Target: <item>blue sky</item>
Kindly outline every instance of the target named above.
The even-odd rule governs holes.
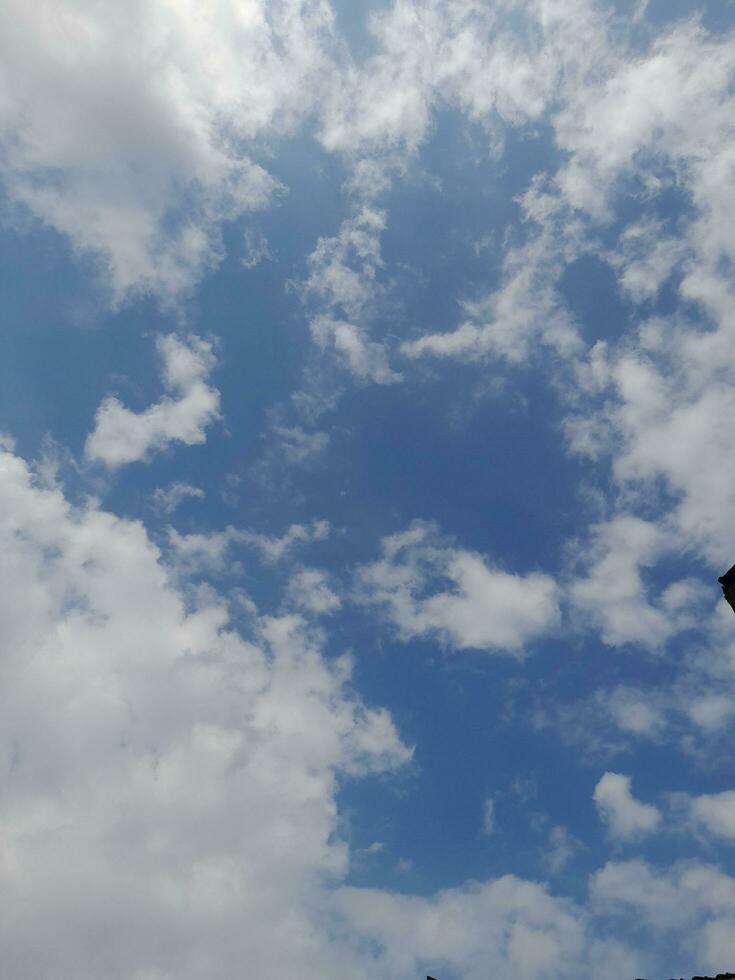
[[[715,580],[735,559],[733,291],[735,4],[570,0],[399,0],[361,5],[314,0],[165,0],[125,5],[59,0],[30,6],[10,1],[0,15],[0,219],[3,356],[0,362],[0,897],[0,938],[13,978],[176,980],[242,976],[409,980],[430,973],[444,980],[660,977],[730,969],[735,961],[735,796],[729,752],[735,726],[735,624]]]

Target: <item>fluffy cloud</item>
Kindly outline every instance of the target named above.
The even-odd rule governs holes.
[[[600,814],[612,836],[619,839],[627,839],[641,836],[656,829],[660,822],[661,815],[655,806],[641,803],[632,796],[630,777],[610,772],[606,772],[595,787],[593,798]]]
[[[652,596],[640,572],[661,559],[672,546],[670,537],[662,527],[635,517],[622,515],[592,528],[591,538],[584,549],[584,558],[588,566],[586,576],[572,581],[569,590],[570,599],[584,617],[598,627],[603,641],[612,646],[630,643],[656,648],[678,632],[694,625],[693,613],[702,599],[702,585],[695,580],[685,579],[672,582],[657,596]]]
[[[332,586],[330,576],[322,570],[314,568],[302,568],[293,574],[289,581],[287,592],[287,599],[294,606],[317,615],[327,615],[335,612],[341,607],[341,600],[339,595]]]
[[[382,559],[358,570],[356,593],[357,601],[381,607],[403,641],[420,636],[434,636],[453,649],[473,648],[521,655],[526,644],[556,628],[560,620],[557,586],[552,578],[539,572],[522,576],[508,573],[490,565],[478,554],[450,546],[441,540],[432,526],[415,522],[405,531],[382,540]],[[451,587],[447,590],[440,588],[445,583]]]
[[[566,77],[575,81],[589,72],[602,72],[610,60],[605,20],[594,3],[580,0],[560,4],[554,0],[534,0],[521,6],[514,4],[487,5],[468,0],[418,2],[401,0],[372,15],[369,25],[376,49],[363,64],[352,68],[324,100],[321,139],[326,148],[400,169],[426,138],[434,110],[449,107],[457,108],[473,121],[482,125],[495,144],[501,139],[500,124],[522,125],[540,117]],[[375,169],[367,168],[358,178],[367,174],[375,180]]]
[[[77,0],[29,5],[11,0],[0,13],[0,56],[4,67],[0,105],[3,179],[10,197],[69,238],[75,249],[97,257],[117,302],[132,292],[152,291],[169,300],[187,291],[221,253],[219,223],[266,204],[278,186],[275,180],[250,157],[248,147],[256,137],[288,131],[310,106],[330,43],[333,11],[325,0],[279,0],[275,3],[226,0],[204,8],[193,0],[126,3],[124,11],[114,3]]]
[[[735,840],[735,791],[728,791],[717,794],[703,795],[692,800],[691,807],[692,816],[705,827],[710,833],[726,839]]]
[[[62,980],[88,976],[187,978],[235,975],[245,961],[257,976],[365,976],[348,950],[330,946],[320,907],[325,888],[347,870],[347,850],[338,833],[335,795],[338,773],[365,774],[393,769],[410,758],[385,711],[367,709],[346,690],[351,664],[344,658],[329,663],[299,616],[260,620],[252,638],[243,636],[230,624],[226,604],[209,591],[191,604],[177,590],[143,526],[91,507],[74,511],[58,490],[37,489],[24,462],[6,451],[0,457],[0,593],[2,689],[0,693],[0,873],[8,907],[0,928],[5,960],[18,980],[52,972]]]
[[[666,943],[666,959],[670,964],[674,955],[679,962],[686,961],[699,971],[704,966],[713,972],[724,969],[735,954],[732,928],[735,921],[735,880],[714,867],[693,862],[684,862],[661,872],[639,860],[608,864],[593,876],[590,889],[592,901],[605,916],[623,915],[629,928],[635,923],[644,924],[651,942]]]
[[[665,711],[665,704],[657,694],[629,687],[621,686],[611,691],[600,692],[597,708],[606,708],[614,722],[621,731],[638,737],[655,738],[659,736],[666,726]]]
[[[219,392],[206,383],[216,361],[211,344],[195,336],[182,340],[171,334],[157,339],[157,347],[163,361],[163,380],[165,389],[172,394],[139,414],[122,405],[115,396],[107,398],[97,410],[95,428],[88,438],[85,447],[85,455],[89,460],[99,461],[112,468],[147,459],[151,453],[162,449],[172,442],[182,442],[188,446],[205,442],[205,429],[219,418]]]
[[[654,191],[660,189],[662,163],[692,166],[688,178],[693,181],[699,198],[701,182],[716,169],[718,158],[731,141],[727,118],[732,109],[732,94],[728,86],[735,48],[732,35],[712,40],[693,17],[654,39],[643,57],[633,58],[623,51],[616,51],[611,73],[567,89],[567,103],[554,120],[559,145],[572,157],[557,178],[570,203],[604,215],[618,179],[632,174],[644,181],[648,178]]]
[[[226,602],[210,589],[184,597],[143,526],[94,507],[72,508],[58,489],[41,489],[22,460],[6,450],[0,456],[0,616],[4,625],[0,649],[0,882],[8,902],[0,927],[4,957],[19,980],[52,972],[61,980],[113,974],[125,980],[197,980],[205,975],[234,976],[243,965],[266,980],[290,976],[406,980],[422,964],[449,964],[469,978],[486,976],[488,968],[526,980],[580,976],[596,956],[583,912],[537,885],[510,876],[421,898],[338,886],[348,867],[349,849],[341,836],[336,794],[340,773],[359,777],[395,769],[411,758],[385,710],[365,708],[349,689],[351,663],[348,658],[325,659],[320,638],[299,616],[255,617],[253,634],[245,636],[230,623]]]
[[[642,57],[632,59],[619,52],[611,76],[580,88],[554,120],[559,141],[570,157],[554,180],[563,200],[587,211],[592,223],[613,220],[621,192],[635,195],[641,217],[623,229],[615,246],[604,255],[618,273],[621,291],[637,304],[654,298],[662,285],[670,280],[680,308],[673,315],[637,319],[619,343],[593,348],[586,360],[586,379],[596,379],[597,392],[570,427],[576,450],[610,457],[618,490],[641,493],[647,501],[662,487],[667,491],[666,533],[716,567],[731,564],[735,541],[729,515],[735,504],[729,473],[735,456],[731,428],[722,422],[733,412],[733,290],[727,270],[735,257],[730,182],[735,146],[729,120],[735,107],[730,81],[735,58],[735,34],[711,38],[693,18],[654,39]],[[663,195],[671,190],[675,176],[686,206],[665,206]]]
[[[350,688],[350,658],[323,656],[323,637],[296,614],[274,617],[253,613],[251,632],[236,629],[224,599],[209,588],[183,592],[142,524],[99,509],[92,503],[74,509],[58,488],[43,488],[7,446],[0,456],[0,671],[0,883],[8,905],[0,923],[0,944],[17,980],[53,973],[61,980],[114,975],[124,980],[199,980],[206,975],[235,976],[245,961],[256,976],[403,980],[443,966],[473,980],[492,974],[527,980],[631,977],[656,960],[608,937],[617,916],[632,911],[651,921],[646,946],[660,944],[678,924],[687,949],[713,965],[732,953],[735,884],[718,870],[695,864],[661,874],[640,863],[608,865],[594,876],[589,908],[550,894],[541,884],[511,876],[463,885],[423,897],[342,886],[350,855],[337,805],[338,779],[393,771],[411,758],[386,711],[365,707]],[[405,555],[406,547],[426,547],[426,529],[418,526],[386,544],[386,557]],[[617,815],[630,810],[631,799],[625,788],[612,794]],[[551,841],[559,867],[570,842],[558,833]],[[635,826],[650,809],[633,800]]]
[[[379,945],[373,975],[405,977],[416,976],[430,968],[438,971],[443,964],[468,980],[480,980],[489,976],[508,976],[518,980],[571,976],[583,952],[584,932],[571,906],[550,896],[537,884],[507,876],[492,882],[447,890],[430,899],[388,894],[368,890],[342,889],[337,894],[335,902],[354,930]]]

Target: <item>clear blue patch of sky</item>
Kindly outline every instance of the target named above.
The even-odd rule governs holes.
[[[735,25],[735,3],[731,0],[650,0],[646,9],[646,20],[660,29],[662,25],[671,24],[682,19],[694,16],[699,16],[704,27],[716,34],[732,30]]]

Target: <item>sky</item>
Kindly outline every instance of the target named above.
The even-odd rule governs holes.
[[[732,0],[306,0],[5,0],[0,16],[0,955],[12,980],[272,980],[297,976],[306,980],[551,980],[661,978],[735,969],[735,622],[715,580],[735,561],[735,6]]]

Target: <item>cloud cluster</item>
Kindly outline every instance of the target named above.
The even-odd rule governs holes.
[[[245,962],[257,976],[363,976],[347,951],[331,950],[320,907],[327,885],[345,875],[349,852],[339,836],[335,796],[339,774],[361,775],[395,769],[411,757],[385,711],[365,708],[348,689],[350,663],[344,658],[329,662],[321,655],[320,640],[298,615],[260,619],[253,637],[242,636],[230,622],[226,603],[209,591],[190,604],[177,589],[143,526],[90,506],[75,511],[57,490],[37,489],[26,465],[9,451],[0,455],[0,593],[2,688],[0,695],[0,884],[8,902],[0,931],[5,963],[18,980],[49,973],[70,980],[85,976],[188,978],[235,975]]]
[[[478,554],[452,546],[441,540],[433,526],[415,521],[407,530],[383,539],[381,560],[359,568],[355,593],[358,602],[380,608],[403,641],[416,637],[433,637],[455,650],[470,648],[521,655],[526,645],[554,630],[560,622],[559,591],[554,579],[541,573],[511,574],[489,564]]]
[[[590,889],[592,902],[599,912],[613,919],[618,915],[628,931],[643,924],[647,935],[658,944],[667,943],[667,962],[691,963],[691,969],[682,968],[680,972],[689,973],[703,965],[713,972],[724,970],[735,954],[732,927],[735,920],[735,880],[715,867],[695,862],[681,862],[665,870],[658,870],[639,860],[616,863],[609,863],[592,877]]]
[[[0,138],[3,148],[0,168],[8,196],[70,239],[74,249],[91,255],[100,263],[116,303],[140,291],[152,291],[169,302],[186,293],[221,255],[220,223],[267,204],[279,185],[253,158],[253,140],[290,130],[309,108],[324,75],[323,63],[330,46],[333,15],[327,0],[279,0],[275,2],[223,0],[205,8],[192,0],[127,3],[124,10],[114,3],[73,0],[27,4],[13,0],[0,11],[0,58],[4,66],[0,116]]]
[[[95,259],[116,304],[145,291],[173,304],[222,256],[221,224],[270,203],[280,186],[257,159],[271,137],[293,134],[305,120],[324,149],[347,162],[350,211],[335,233],[316,242],[301,286],[314,345],[361,383],[396,384],[418,359],[525,362],[542,350],[565,408],[567,448],[591,461],[605,504],[572,553],[576,566],[563,587],[543,572],[512,573],[420,522],[382,541],[382,557],[357,569],[350,597],[385,619],[401,640],[431,639],[453,650],[474,649],[516,655],[560,627],[562,602],[607,645],[660,652],[697,623],[702,640],[667,690],[621,685],[592,693],[595,732],[611,724],[627,737],[661,739],[685,719],[707,737],[727,727],[735,711],[734,646],[690,576],[657,585],[656,568],[690,555],[721,571],[735,556],[735,376],[733,138],[735,34],[712,39],[695,17],[638,35],[593,0],[396,0],[370,16],[371,53],[359,64],[338,41],[328,0],[176,1],[9,3],[0,11],[0,171],[8,201],[66,236],[77,252]],[[351,856],[337,802],[340,779],[397,771],[411,756],[386,711],[365,707],[350,686],[350,659],[327,657],[314,617],[336,613],[348,596],[324,569],[292,567],[278,616],[251,613],[249,628],[236,627],[225,598],[183,580],[223,569],[232,547],[251,547],[264,562],[283,561],[298,544],[324,540],[328,523],[294,524],[280,537],[239,529],[185,535],[171,528],[163,556],[143,526],[88,504],[77,510],[6,448],[0,457],[0,888],[9,895],[0,941],[13,978],[118,976],[123,980],[191,980],[249,972],[255,976],[400,980],[445,966],[470,980],[634,976],[654,962],[614,938],[642,920],[653,947],[676,940],[683,955],[716,968],[734,957],[735,882],[720,870],[693,861],[661,871],[640,861],[609,863],[592,877],[587,906],[551,895],[542,884],[508,876],[419,896],[343,886]],[[439,111],[450,108],[483,133],[489,154],[499,157],[509,127],[546,127],[557,156],[517,200],[520,229],[504,240],[499,282],[460,302],[460,322],[402,343],[405,373],[374,326],[386,291],[380,240],[390,218],[379,200],[395,177],[406,174]],[[114,470],[175,444],[200,445],[220,412],[212,346],[197,336],[159,338],[165,395],[141,412],[108,397],[100,406],[84,454]],[[563,302],[563,273],[582,255],[607,264],[616,278],[622,310],[618,336],[594,344]],[[663,828],[664,810],[634,797],[630,776],[606,771],[594,789],[594,801],[614,843],[633,843]],[[299,423],[275,416],[271,431],[292,461],[303,462],[326,449],[328,436],[311,428],[336,395],[298,393]],[[734,790],[684,797],[687,828],[725,842],[735,839]],[[545,866],[558,872],[577,844],[562,827],[551,831]],[[202,491],[181,482],[153,497],[164,514]],[[267,241],[246,232],[246,268],[268,256]],[[491,797],[483,826],[494,829]],[[652,311],[666,289],[670,306]]]
[[[85,443],[85,456],[92,461],[98,461],[113,469],[133,462],[144,461],[154,452],[162,449],[172,442],[182,442],[188,446],[205,442],[205,429],[219,418],[219,392],[206,382],[215,364],[215,359],[211,344],[194,335],[183,340],[173,335],[158,337],[156,346],[163,362],[163,384],[169,395],[139,414],[129,409],[113,396],[106,398],[97,410],[94,429]]]
[[[593,527],[583,550],[585,567],[583,576],[575,579],[570,585],[569,594],[572,603],[585,619],[596,627],[603,642],[611,646],[634,644],[656,649],[677,633],[692,627],[697,621],[694,614],[702,611],[703,587],[697,579],[681,579],[668,583],[658,596],[644,580],[643,572],[655,564],[675,548],[665,530],[657,524],[627,515],[616,517]]]
[[[19,980],[52,972],[61,980],[112,974],[128,980],[200,980],[206,975],[235,976],[244,965],[266,980],[286,975],[366,980],[374,974],[404,980],[425,965],[448,964],[470,978],[487,976],[488,963],[517,978],[573,977],[599,958],[598,945],[581,911],[537,884],[510,877],[453,889],[427,899],[339,886],[349,867],[349,843],[341,837],[336,795],[340,776],[364,777],[397,769],[411,758],[386,711],[363,706],[349,688],[350,660],[324,658],[321,635],[297,615],[255,617],[252,635],[243,635],[230,620],[226,601],[210,589],[184,597],[143,526],[88,505],[75,510],[57,488],[40,488],[26,464],[8,449],[0,453],[0,594],[2,686],[0,693],[0,885],[8,899],[0,930],[5,960]]]
[[[601,778],[595,788],[593,796],[596,805],[612,836],[619,839],[628,839],[642,836],[655,830],[660,823],[661,815],[655,806],[642,803],[634,798],[631,791],[631,778],[624,775],[607,771]]]

